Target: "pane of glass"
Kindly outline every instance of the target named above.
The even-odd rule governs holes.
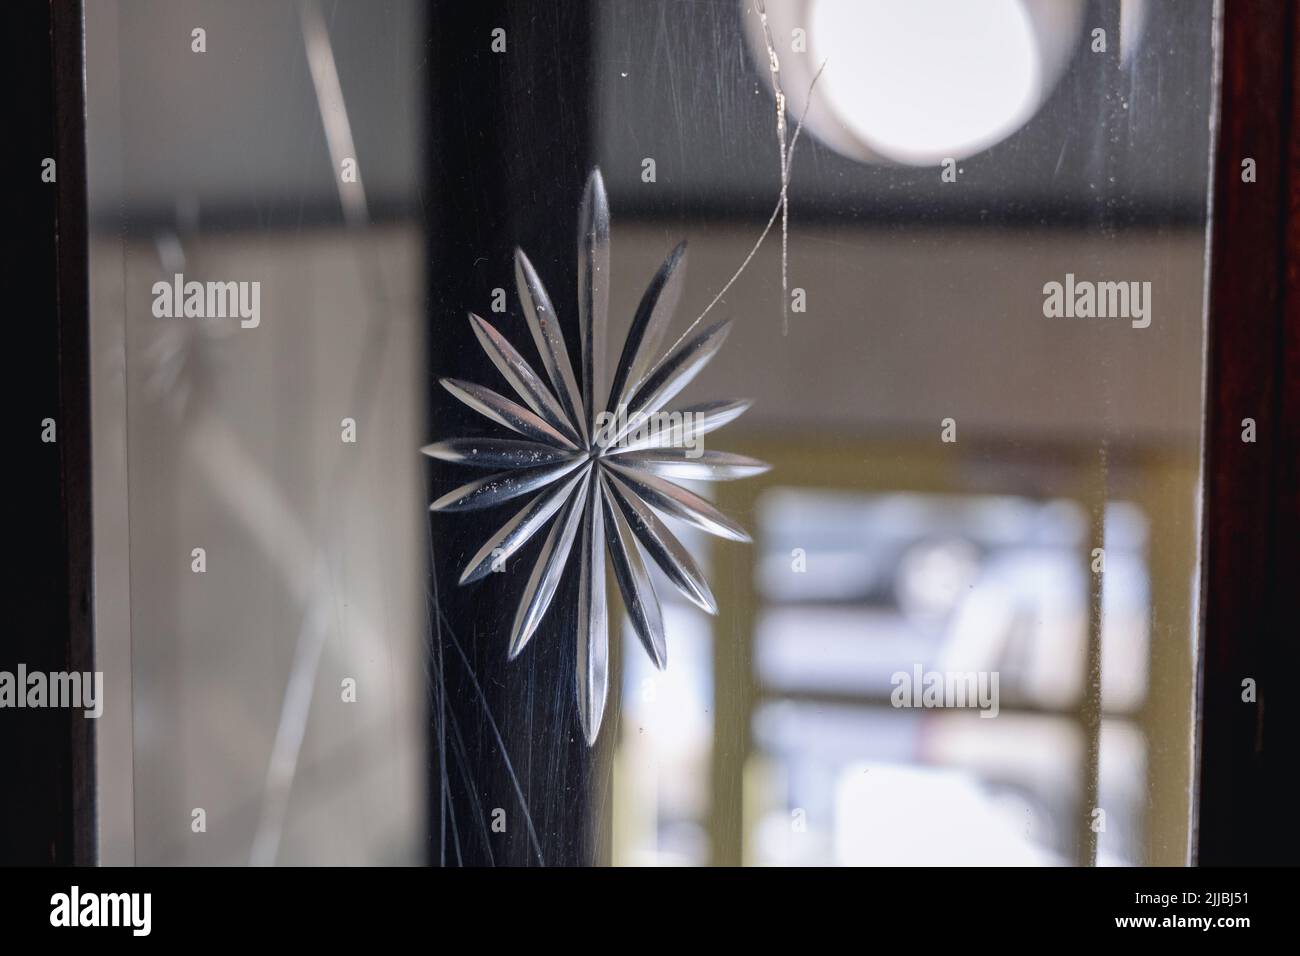
[[[87,5],[88,112],[92,238],[98,649],[113,703],[100,725],[101,858],[106,864],[420,863],[427,811],[423,773],[427,750],[423,588],[423,490],[416,451],[423,440],[423,237],[413,204],[417,191],[423,17],[416,3],[381,5],[127,0]],[[343,159],[359,159],[360,179],[343,175]],[[203,291],[189,307],[188,283]]]
[[[99,727],[103,861],[171,863],[697,864],[872,863],[1184,864],[1191,816],[1206,242],[1214,3],[738,0],[686,4],[632,0],[424,5],[413,0],[106,0],[87,9],[98,649],[110,704]],[[697,419],[627,421],[634,411],[704,412],[706,429],[671,432]]]

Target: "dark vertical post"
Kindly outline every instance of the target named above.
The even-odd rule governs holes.
[[[1212,223],[1203,560],[1198,862],[1204,865],[1300,863],[1300,823],[1294,811],[1300,732],[1294,683],[1300,668],[1300,552],[1300,274],[1300,117],[1297,113],[1297,5],[1258,1],[1223,4],[1222,68]],[[1247,680],[1255,682],[1255,700],[1243,700]],[[1245,441],[1246,419],[1254,420],[1254,441]],[[1246,175],[1245,161],[1253,161],[1253,176]]]
[[[437,378],[447,376],[503,386],[476,342],[466,319],[469,309],[485,316],[535,361],[514,286],[512,250],[524,248],[547,286],[577,365],[576,222],[585,178],[592,164],[590,65],[593,9],[585,2],[526,5],[496,1],[439,4],[430,8],[426,221],[428,238],[430,408],[429,439],[500,432],[438,387]],[[591,792],[607,790],[591,778],[593,763],[576,720],[573,623],[574,575],[567,575],[543,626],[517,661],[506,663],[510,623],[541,536],[509,561],[506,572],[461,589],[456,583],[466,560],[523,502],[490,510],[430,517],[430,694],[432,749],[430,765],[430,860],[435,864],[583,864],[594,857]],[[461,468],[430,463],[430,499],[474,477]],[[506,289],[507,313],[492,312],[493,289]],[[493,51],[494,30],[504,30],[504,52]],[[604,736],[616,731],[616,718],[607,714]]]
[[[6,523],[6,633],[0,645],[0,672],[92,672],[89,351],[82,17],[80,0],[25,1],[4,6],[0,39],[11,112],[6,127],[16,165],[5,229],[10,244],[5,263],[9,402],[5,403],[12,433],[6,463],[6,504],[13,511]],[[93,723],[79,708],[0,709],[0,755],[4,768],[0,797],[0,862],[34,864],[94,863],[96,857],[94,797]]]

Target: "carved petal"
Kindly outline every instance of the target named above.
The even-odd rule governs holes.
[[[576,687],[580,720],[587,743],[593,745],[598,736],[608,695],[609,667],[603,519],[598,483],[592,481],[586,490],[588,501],[583,516],[577,623]]]
[[[549,485],[585,463],[585,459],[576,458],[551,467],[527,471],[517,470],[497,473],[471,482],[454,489],[438,499],[430,506],[430,510],[452,512],[475,510],[491,507]]]
[[[694,458],[688,456],[689,449],[682,447],[656,448],[633,451],[613,450],[606,456],[605,460],[633,470],[675,479],[712,481],[738,479],[761,474],[769,470],[771,466],[759,460],[736,454],[707,450],[701,452]]]
[[[578,445],[528,409],[483,386],[459,380],[445,378],[440,380],[444,388],[468,406],[493,421],[537,441],[576,451]]]
[[[581,341],[583,402],[587,412],[591,417],[587,428],[594,428],[597,403],[603,396],[605,348],[610,282],[609,211],[605,189],[599,169],[594,169],[588,179],[579,215],[578,234],[578,281],[579,325]]]
[[[558,519],[554,522],[538,557],[524,591],[514,621],[508,657],[512,660],[524,649],[549,607],[565,569],[587,500],[586,491],[590,476],[589,470]]]
[[[436,459],[480,468],[527,468],[559,463],[575,456],[576,452],[544,444],[513,439],[475,438],[453,439],[424,446],[420,452]]]
[[[624,604],[636,632],[652,661],[661,670],[667,666],[666,643],[660,605],[649,574],[641,556],[638,544],[619,507],[613,499],[602,475],[602,498],[605,510],[606,535],[613,566]]]
[[[517,248],[515,254],[517,288],[531,333],[549,378],[571,423],[585,442],[587,434],[586,420],[581,397],[557,317],[548,294],[534,268],[523,251]]]
[[[610,472],[605,472],[614,498],[622,509],[630,527],[649,555],[684,596],[710,614],[715,614],[717,610],[716,602],[701,571],[687,550],[657,516],[651,508],[637,498],[634,492]]]
[[[610,466],[641,500],[655,509],[680,519],[708,533],[732,540],[747,542],[752,539],[744,529],[701,496],[657,476],[610,464]]]
[[[516,392],[532,410],[571,440],[578,440],[577,432],[567,422],[564,409],[528,363],[512,345],[492,326],[472,311],[469,315],[473,330],[485,352]]]
[[[563,485],[539,495],[518,512],[485,543],[466,566],[459,579],[459,584],[463,585],[480,579],[490,573],[494,559],[503,561],[527,542],[565,502],[587,472],[583,471],[565,481]]]

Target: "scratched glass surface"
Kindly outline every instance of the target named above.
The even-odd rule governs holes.
[[[1127,865],[1186,863],[1191,818],[1204,284],[1213,55],[1212,3],[1127,0],[726,0],[468,4],[338,0],[110,0],[87,10],[95,472],[96,634],[109,700],[99,726],[102,860],[143,864],[730,865],[976,864]],[[599,413],[698,412],[702,427],[646,436],[627,418],[599,436]]]

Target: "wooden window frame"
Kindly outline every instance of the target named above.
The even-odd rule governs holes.
[[[1200,669],[1200,734],[1195,859],[1201,865],[1261,865],[1300,862],[1300,821],[1294,813],[1300,721],[1295,682],[1300,672],[1300,61],[1300,3],[1262,0],[1223,0],[1220,40],[1221,62],[1213,192],[1208,320]],[[1256,441],[1243,442],[1243,422],[1254,418]],[[1256,702],[1243,701],[1243,682],[1256,681]],[[1244,182],[1242,162],[1255,160],[1255,182]]]

